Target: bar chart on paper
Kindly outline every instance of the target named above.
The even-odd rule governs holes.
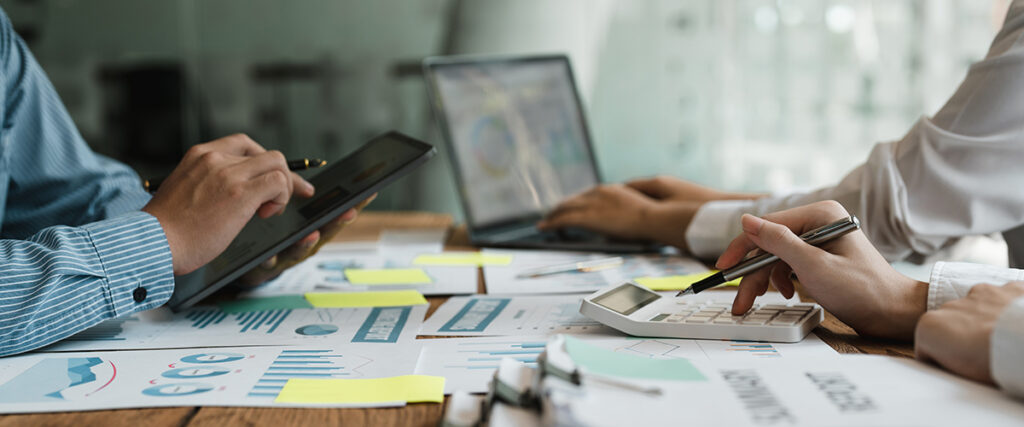
[[[426,335],[449,336],[491,336],[510,335],[515,336],[566,333],[580,334],[599,333],[615,333],[615,331],[579,313],[582,295],[553,295],[551,296],[525,296],[503,297],[480,296],[474,297],[452,297],[439,308],[424,324],[419,334]]]
[[[232,322],[239,327],[238,333],[253,333],[260,332],[269,334],[275,331],[293,310],[289,309],[256,311],[243,313],[228,314],[219,309],[211,308],[210,309],[189,311],[184,318],[191,321],[192,328],[204,329],[212,325],[219,324],[230,317]]]
[[[229,314],[217,308],[208,308],[188,312],[184,317],[191,322],[192,327],[198,329],[205,329],[213,325],[218,325],[230,317],[230,322],[238,326],[238,333],[261,333],[272,334],[294,310],[289,309],[267,310]]]
[[[152,350],[144,352],[108,351],[58,353],[33,353],[7,358],[0,368],[0,413],[43,412],[167,406],[278,406],[277,396],[288,380],[299,378],[375,378],[409,374],[414,371],[420,347],[414,344],[345,343],[340,346],[322,346],[199,348]]]
[[[414,339],[426,310],[426,305],[412,306],[347,308],[273,309],[234,313],[226,312],[218,307],[199,307],[182,313],[144,318],[134,317],[106,321],[75,336],[46,349],[50,351],[80,351],[262,345],[287,345],[320,346],[341,342],[362,343],[393,343]]]
[[[125,323],[132,322],[138,322],[140,319],[133,317],[108,320],[77,334],[65,339],[65,341],[123,341],[127,339],[122,336],[125,327]]]
[[[274,399],[290,378],[354,378],[353,371],[357,371],[362,366],[371,363],[372,359],[352,354],[347,357],[332,350],[310,349],[312,350],[282,350],[259,379],[247,396],[254,398]]]
[[[772,358],[781,357],[781,355],[772,343],[747,342],[741,341],[731,341],[725,351],[732,352],[745,353],[757,358]]]
[[[537,358],[544,351],[548,336],[534,336],[529,337],[461,338],[426,340],[417,340],[424,343],[416,369],[416,374],[444,376],[446,380],[445,386],[446,394],[459,390],[470,392],[485,392],[490,381],[502,358],[510,358],[535,367]]]

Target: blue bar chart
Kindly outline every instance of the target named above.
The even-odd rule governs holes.
[[[782,357],[773,344],[760,342],[738,341],[731,341],[728,348],[724,351],[733,352],[742,352],[758,358],[771,358]]]
[[[486,392],[488,383],[499,366],[502,359],[507,358],[521,362],[532,367],[536,366],[538,356],[544,352],[547,340],[544,336],[524,337],[460,338],[433,340],[419,340],[425,342],[416,370],[417,374],[445,376],[446,380],[445,387],[447,392],[462,390],[469,392]]]
[[[68,341],[123,341],[126,339],[122,335],[124,331],[124,324],[127,322],[137,322],[138,318],[131,317],[120,319],[113,319],[102,322],[97,325],[65,339]]]
[[[546,342],[533,342],[505,341],[479,344],[475,343],[460,343],[460,349],[456,351],[465,357],[458,360],[463,363],[445,365],[446,368],[481,369],[497,369],[499,363],[502,358],[510,358],[535,367],[537,358],[544,350]]]
[[[348,378],[352,376],[351,369],[354,367],[348,364],[343,355],[339,354],[332,350],[282,350],[262,375],[249,393],[248,397],[265,398],[275,398],[290,378]],[[353,359],[351,362],[359,363]]]
[[[217,308],[205,308],[191,311],[185,315],[186,319],[192,322],[191,327],[198,329],[204,329],[214,325],[219,325],[229,317],[240,327],[239,333],[261,333],[272,334],[294,310],[288,309],[266,310],[232,314],[228,314]]]

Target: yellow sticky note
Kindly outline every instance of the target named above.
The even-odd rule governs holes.
[[[404,306],[426,304],[426,300],[420,292],[413,290],[400,290],[398,291],[363,292],[308,293],[304,295],[313,307],[318,308],[372,307]]]
[[[344,269],[345,275],[349,283],[360,285],[393,285],[416,284],[428,284],[432,283],[430,278],[422,269],[416,268],[411,269]]]
[[[694,283],[711,275],[718,272],[717,270],[711,270],[706,272],[686,275],[679,275],[659,277],[642,277],[634,279],[636,283],[656,291],[681,290],[686,289]],[[724,283],[723,286],[738,286],[740,281],[740,277],[731,281]]]
[[[339,404],[376,403],[395,402],[443,402],[445,378],[437,376],[417,375],[406,375],[402,376],[368,379],[289,379],[276,398],[276,403]]]
[[[418,265],[447,266],[502,266],[511,264],[512,260],[512,255],[485,254],[478,252],[448,252],[437,254],[425,254],[417,256],[412,263]]]

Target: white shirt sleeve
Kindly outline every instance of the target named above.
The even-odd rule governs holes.
[[[995,267],[977,264],[953,262],[938,262],[933,267],[929,282],[927,309],[933,310],[950,301],[965,297],[970,289],[977,284],[983,283],[1001,286],[1012,281],[1024,281],[1024,270],[1008,268]]]
[[[913,254],[932,254],[968,235],[982,235],[1005,231],[1024,224],[1024,192],[1019,188],[1024,178],[1024,97],[1024,1],[1016,0],[1011,6],[1003,27],[997,35],[985,59],[971,66],[964,81],[948,102],[932,118],[922,117],[900,141],[876,144],[866,162],[849,173],[838,185],[807,193],[740,202],[726,201],[709,202],[698,211],[686,232],[687,243],[696,257],[716,257],[740,231],[739,217],[744,213],[760,215],[822,200],[835,199],[860,218],[864,232],[887,260],[899,260]]]
[[[991,338],[991,355],[990,366],[992,377],[999,386],[1008,393],[1017,397],[1024,398],[1024,316],[1024,297],[1015,300],[1004,311],[998,319]]]
[[[991,337],[990,366],[992,377],[1000,387],[1008,393],[1018,397],[1024,397],[1024,329],[1024,297],[1015,300],[1000,314]],[[995,267],[964,263],[945,263],[939,262],[933,268],[929,283],[927,310],[938,309],[944,303],[966,296],[972,286],[983,283],[1002,286],[1008,282],[1024,280],[1024,270]]]

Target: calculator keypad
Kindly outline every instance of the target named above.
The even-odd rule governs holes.
[[[791,305],[777,304],[755,304],[747,313],[737,316],[731,315],[731,304],[725,303],[710,302],[696,303],[678,299],[674,312],[660,313],[649,320],[653,322],[696,324],[733,325],[760,326],[791,326],[797,324],[814,309],[815,304],[799,303]]]

